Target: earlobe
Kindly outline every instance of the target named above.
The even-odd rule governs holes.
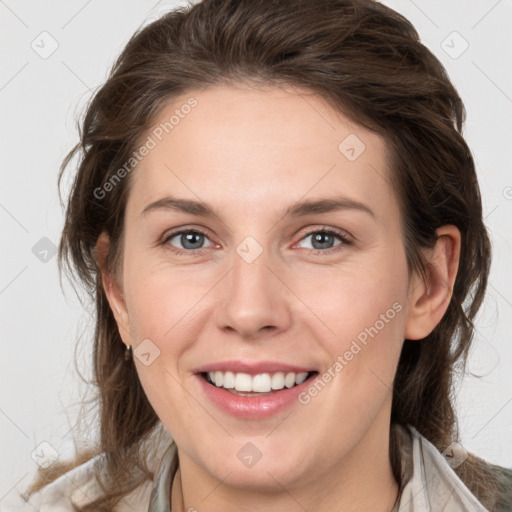
[[[115,319],[118,326],[119,332],[123,340],[126,345],[131,345],[131,341],[129,333],[129,328],[128,315],[122,287],[118,282],[116,278],[107,266],[107,257],[110,247],[110,239],[107,233],[102,232],[98,238],[96,245],[96,253],[98,265],[100,269],[103,287],[106,296]]]
[[[415,274],[409,294],[409,304],[407,321],[404,335],[406,339],[422,339],[432,332],[436,325],[440,322],[450,303],[459,263],[461,238],[459,229],[452,225],[446,225],[436,231],[438,236],[435,246],[426,253],[425,277]]]

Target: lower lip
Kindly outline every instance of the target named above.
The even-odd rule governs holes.
[[[268,395],[258,396],[241,396],[233,394],[223,388],[219,388],[207,382],[200,373],[196,375],[207,397],[219,408],[223,411],[236,417],[247,419],[257,419],[266,418],[278,413],[290,407],[293,403],[298,402],[298,395],[307,388],[316,377],[317,373],[313,373],[308,379],[301,384],[290,388],[283,388],[283,389]]]

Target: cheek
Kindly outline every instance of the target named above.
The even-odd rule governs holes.
[[[407,297],[408,278],[405,257],[402,262],[399,253],[391,265],[383,265],[381,261],[376,261],[371,264],[354,264],[338,269],[333,269],[329,272],[324,270],[315,276],[306,279],[301,287],[301,292],[307,303],[317,310],[336,327],[337,334],[349,334],[347,328],[351,326],[363,329],[372,325],[398,300],[403,307]]]
[[[191,279],[184,270],[178,271],[160,266],[151,266],[134,260],[126,265],[126,274],[132,276],[125,280],[132,335],[134,360],[141,384],[150,403],[164,425],[180,439],[186,438],[184,425],[201,424],[197,404],[192,395],[186,391],[186,376],[183,369],[188,367],[186,356],[200,335],[202,322],[195,320],[195,316],[202,310],[198,306],[208,290],[207,284],[199,285],[201,279]],[[144,345],[144,352],[150,352],[150,364],[146,365],[139,356]]]
[[[403,340],[406,316],[406,306],[408,286],[408,275],[405,255],[397,250],[393,257],[375,259],[372,264],[354,264],[337,273],[333,272],[329,278],[318,279],[313,288],[313,280],[305,282],[299,296],[307,297],[308,304],[323,324],[323,331],[317,331],[317,337],[323,340],[324,346],[331,357],[333,363],[341,356],[344,377],[337,379],[340,385],[353,387],[357,381],[364,387],[369,378],[375,380],[369,373],[370,369],[388,385],[392,382]]]
[[[360,432],[364,431],[379,414],[383,405],[390,401],[396,369],[402,345],[405,322],[408,276],[405,257],[397,253],[392,264],[384,265],[382,259],[377,259],[370,265],[359,266],[355,264],[345,272],[341,272],[328,279],[317,280],[317,287],[309,289],[309,295],[305,295],[309,280],[305,282],[300,296],[307,296],[317,317],[322,320],[322,325],[315,330],[314,336],[323,343],[321,348],[329,354],[320,377],[322,382],[311,386],[301,398],[304,408],[304,414],[310,417],[327,418],[323,429],[319,428],[317,442],[322,445],[322,439],[338,439],[344,436],[348,445],[356,443]],[[327,446],[324,455],[327,462],[333,455]]]
[[[199,340],[204,338],[204,331],[212,306],[209,291],[220,277],[212,269],[188,268],[174,268],[165,263],[157,262],[152,264],[150,258],[136,256],[126,257],[125,274],[125,286],[128,310],[130,320],[134,359],[139,377],[148,399],[164,424],[174,433],[179,434],[182,425],[197,424],[198,420],[198,406],[192,395],[187,391],[190,368],[197,363],[196,346]],[[138,356],[142,351],[150,353],[150,364],[146,365]],[[181,410],[179,417],[170,411]]]
[[[190,269],[185,267],[174,268],[160,258],[150,255],[132,253],[125,256],[124,277],[127,306],[132,326],[132,334],[135,346],[142,338],[151,338],[159,345],[188,323],[190,317],[194,315],[194,307],[208,291],[208,283],[212,280],[211,272],[204,270],[199,272],[195,269]]]

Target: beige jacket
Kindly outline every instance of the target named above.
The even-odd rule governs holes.
[[[398,427],[409,433],[410,442],[404,451],[402,462],[406,476],[406,483],[402,489],[397,503],[391,512],[486,512],[484,508],[452,469],[453,462],[443,456],[431,443],[412,427],[408,425],[407,430],[403,427]],[[73,503],[84,504],[99,495],[99,489],[94,477],[93,465],[101,462],[101,454],[63,475],[38,493],[34,499],[30,500],[31,506],[27,510],[42,512],[74,512]],[[164,436],[161,447],[163,455],[157,463],[158,467],[151,467],[157,474],[154,482],[148,481],[121,501],[115,511],[120,512],[170,512],[170,495],[171,481],[177,466],[176,446],[169,436]],[[510,490],[512,495],[512,470],[504,469]]]

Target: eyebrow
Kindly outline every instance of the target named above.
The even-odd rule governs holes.
[[[283,218],[290,217],[300,217],[310,215],[334,212],[342,210],[356,210],[367,214],[375,218],[374,212],[365,204],[355,200],[345,197],[337,197],[314,200],[306,200],[300,201],[286,208],[282,215]],[[153,211],[160,210],[171,210],[209,218],[217,217],[222,220],[220,215],[210,206],[204,202],[186,199],[182,199],[171,197],[165,197],[147,205],[142,212],[143,216]]]

